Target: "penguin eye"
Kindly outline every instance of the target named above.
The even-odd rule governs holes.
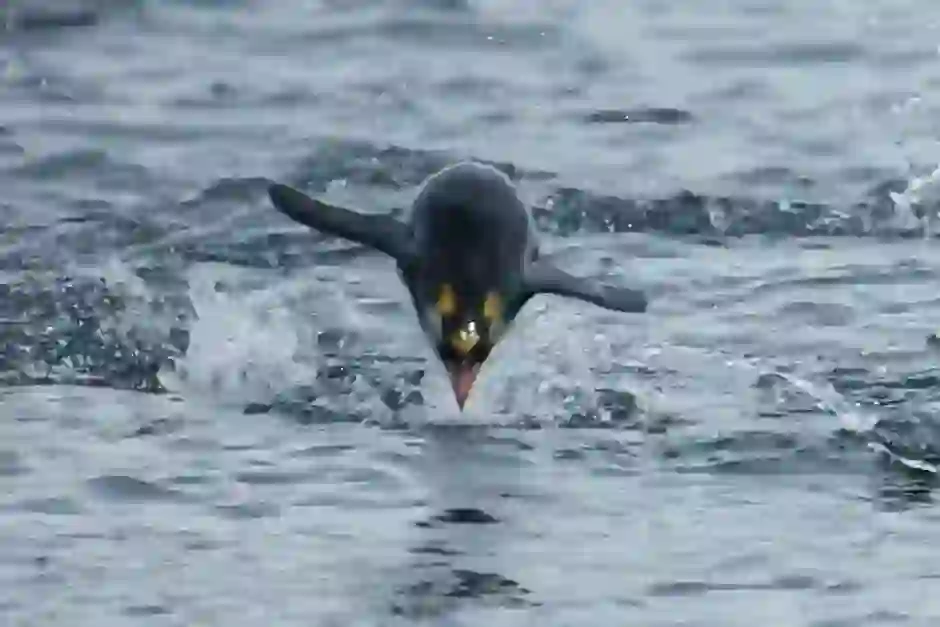
[[[436,304],[436,309],[439,314],[444,317],[449,317],[454,315],[457,310],[456,296],[451,284],[443,284],[439,292]]]

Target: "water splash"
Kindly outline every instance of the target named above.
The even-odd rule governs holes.
[[[764,374],[765,381],[768,376],[780,380],[814,399],[818,408],[838,418],[840,424],[845,430],[863,436],[869,449],[883,456],[891,462],[896,463],[909,469],[934,474],[940,473],[940,468],[929,461],[902,453],[897,443],[892,444],[891,434],[887,432],[882,418],[857,403],[852,403],[835,389],[831,383],[815,383],[790,373],[782,372]]]
[[[189,275],[190,295],[196,314],[190,333],[191,340],[186,355],[178,364],[176,373],[167,376],[167,386],[181,390],[195,388],[200,391],[210,391],[228,402],[245,403],[272,396],[289,386],[306,384],[316,379],[318,370],[315,338],[308,335],[313,330],[297,321],[296,314],[284,303],[291,295],[284,290],[297,290],[301,286],[286,284],[280,289],[224,290],[219,279],[231,274],[231,268],[221,268],[213,264],[203,264],[193,268]]]
[[[780,379],[801,392],[815,399],[817,408],[837,418],[843,428],[854,433],[863,434],[874,429],[879,421],[878,417],[866,411],[860,405],[852,403],[836,390],[831,383],[816,383],[787,372],[775,371],[764,376]]]
[[[4,382],[10,384],[65,383],[127,388],[152,392],[163,391],[157,375],[162,368],[172,367],[172,362],[185,348],[184,320],[186,313],[185,308],[168,296],[150,291],[141,285],[130,270],[113,261],[105,272],[114,280],[110,284],[100,272],[76,267],[68,274],[23,273],[8,283],[0,284],[0,315],[5,321],[0,334],[0,369]]]
[[[495,348],[482,369],[465,411],[493,420],[516,419],[521,412],[540,423],[557,424],[576,416],[594,416],[598,411],[599,400],[595,387],[597,382],[591,366],[597,366],[595,335],[586,336],[582,314],[569,308],[580,306],[560,299],[541,297],[535,298],[521,311],[509,333]]]
[[[881,442],[870,442],[868,445],[872,450],[883,455],[888,459],[905,467],[912,470],[934,474],[940,473],[940,468],[936,465],[925,460],[907,457],[898,453],[885,443]]]
[[[932,238],[932,229],[934,220],[938,217],[937,206],[940,201],[940,165],[931,172],[924,176],[915,176],[910,179],[906,188],[901,192],[889,192],[890,197],[895,205],[896,215],[901,227],[910,227],[917,223],[921,225],[925,239]]]

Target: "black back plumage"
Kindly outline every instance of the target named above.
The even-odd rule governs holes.
[[[518,289],[523,279],[526,260],[535,252],[530,215],[507,177],[495,168],[473,163],[461,163],[441,171],[428,179],[413,203],[409,220],[413,250],[422,268],[407,279],[419,300],[432,299],[441,284],[450,284],[457,290],[457,297],[467,302],[482,302],[486,293],[492,291],[506,292]]]

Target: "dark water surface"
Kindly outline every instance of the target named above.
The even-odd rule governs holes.
[[[933,241],[940,83],[940,4],[923,0],[736,0],[668,3],[615,0],[461,0],[149,1],[4,4],[0,85],[0,624],[13,626],[572,625],[843,627],[940,624],[940,512],[933,501],[940,447],[940,369],[928,338],[940,325],[940,253]],[[300,228],[273,211],[264,194],[272,178],[372,212],[406,207],[424,176],[462,157],[493,161],[511,175],[535,210],[552,253],[570,272],[641,285],[652,297],[648,315],[622,315],[544,295],[532,301],[486,368],[462,421],[387,258]]]

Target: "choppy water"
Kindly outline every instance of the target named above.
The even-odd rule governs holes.
[[[13,626],[170,625],[606,625],[787,626],[936,625],[940,617],[940,517],[933,500],[940,446],[940,369],[928,337],[940,324],[940,255],[932,238],[940,81],[940,5],[922,0],[727,0],[723,2],[315,0],[138,2],[6,4],[0,50],[0,218],[0,623]],[[652,297],[648,315],[623,315],[547,296],[534,299],[485,371],[462,423],[388,259],[300,228],[273,211],[265,197],[266,180],[279,179],[368,211],[405,207],[424,176],[462,157],[493,161],[510,173],[536,210],[551,249],[569,271],[642,285]]]

